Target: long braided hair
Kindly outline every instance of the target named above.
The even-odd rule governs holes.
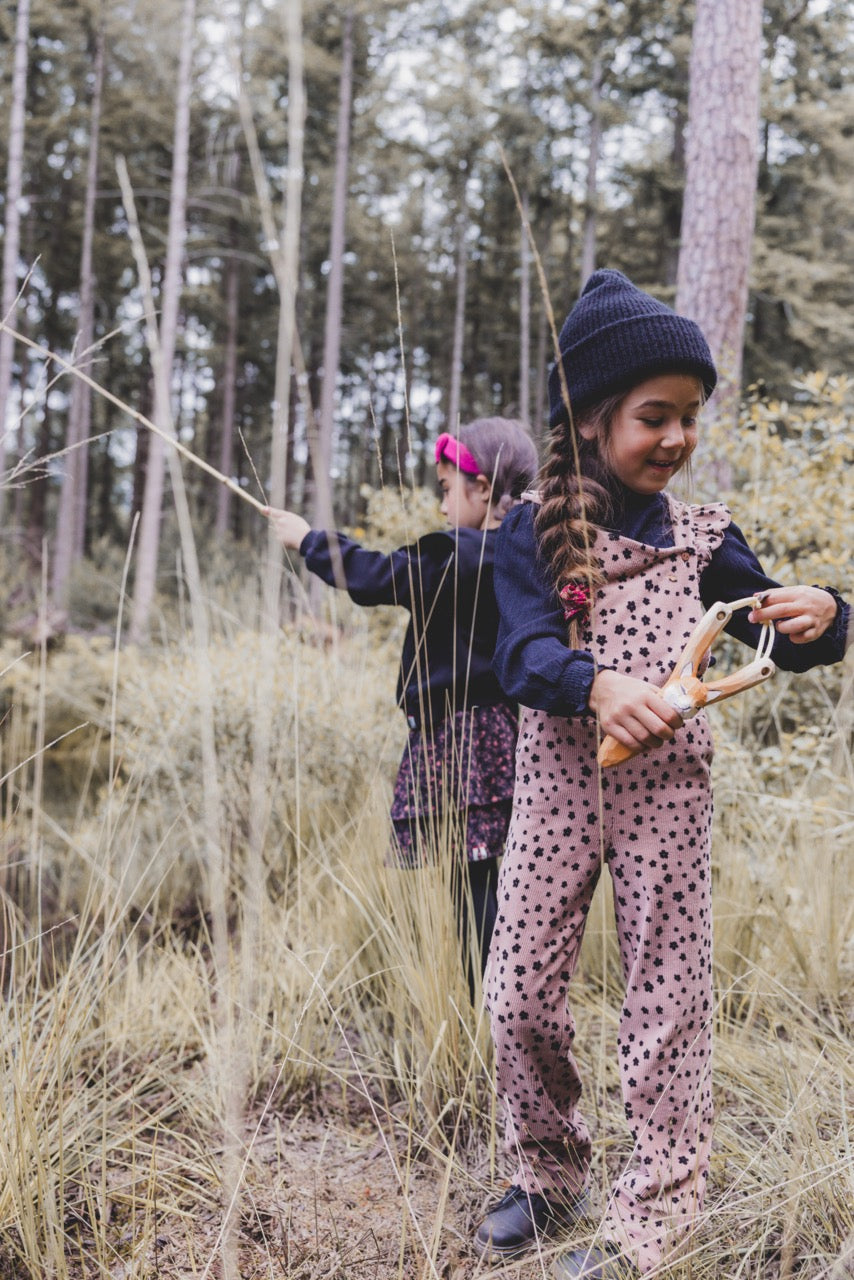
[[[608,397],[584,412],[574,424],[565,417],[553,427],[547,445],[547,455],[539,475],[540,503],[534,521],[541,556],[549,571],[557,593],[570,584],[577,585],[591,601],[604,579],[593,545],[597,527],[601,527],[612,512],[611,490],[613,473],[609,464],[609,442],[611,425],[625,394]],[[579,625],[574,617],[570,622],[570,644],[577,644]]]
[[[582,411],[574,425],[564,416],[552,429],[548,443],[548,452],[538,478],[540,503],[535,519],[540,555],[547,565],[558,595],[569,583],[580,587],[589,603],[605,579],[593,546],[596,530],[614,515],[614,472],[611,463],[611,431],[616,414],[626,394],[622,393],[613,395]],[[569,618],[570,644],[577,645],[580,629],[576,618]],[[689,456],[682,465],[684,473],[690,484],[691,464]],[[699,384],[700,404],[706,400],[703,386]]]

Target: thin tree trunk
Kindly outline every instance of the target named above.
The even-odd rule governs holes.
[[[30,0],[18,0],[12,82],[5,212],[2,295],[0,319],[14,326],[18,285],[18,265],[20,238],[20,206],[23,183],[23,153],[28,54]],[[7,412],[11,381],[13,353],[13,338],[3,329],[0,333],[0,480],[5,470],[6,452]],[[0,482],[0,521],[4,515],[5,489]]]
[[[391,472],[393,443],[395,436],[392,418],[392,387],[384,392],[379,432],[379,444],[378,448],[379,458],[378,473],[375,487],[382,487]],[[394,460],[396,466],[396,456]]]
[[[93,462],[97,472],[93,485],[96,518],[95,537],[110,537],[117,541],[117,535],[113,497],[114,465],[111,453],[105,442],[94,455]]]
[[[65,459],[65,471],[61,487],[53,563],[52,592],[54,605],[60,609],[65,608],[71,570],[84,553],[88,488],[88,441],[91,419],[91,388],[81,379],[74,377],[70,397],[66,444],[70,450]],[[93,343],[95,282],[93,270],[93,251],[100,124],[104,67],[104,16],[101,8],[98,19],[93,77],[89,147],[85,195],[80,276],[80,322],[78,338],[81,368],[88,369],[91,365],[90,351]]]
[[[532,423],[535,440],[539,441],[542,435],[546,414],[546,395],[548,356],[548,315],[544,300],[538,310],[538,315],[535,362],[534,414]]]
[[[522,220],[520,250],[520,327],[519,331],[520,353],[519,380],[519,416],[522,421],[528,423],[530,410],[530,307],[531,255],[529,241],[529,202],[527,192],[521,196],[522,212]]]
[[[698,321],[706,336],[719,369],[718,388],[707,412],[732,422],[736,421],[740,395],[743,338],[747,306],[758,167],[762,0],[697,0],[691,53],[685,188],[676,299],[676,309]],[[717,483],[725,483],[728,477],[716,471]]]
[[[46,528],[47,490],[48,482],[46,469],[37,468],[31,482],[27,486],[29,495],[27,529],[27,541],[30,546],[39,548],[40,554],[43,547]],[[41,406],[38,428],[34,430],[33,462],[45,458],[52,452],[51,411],[47,396]]]
[[[449,394],[448,401],[447,430],[453,434],[458,430],[460,413],[467,281],[467,246],[466,239],[468,224],[464,182],[456,225],[457,247],[457,274]]]
[[[297,410],[299,399],[299,390],[294,379],[289,399],[289,419],[287,431],[285,466],[285,482],[284,505],[289,509],[301,510],[305,505],[305,461],[297,456],[296,442],[297,428]]]
[[[346,213],[347,201],[353,66],[353,12],[348,7],[342,17],[342,48],[330,246],[330,261],[324,335],[323,374],[313,467],[315,483],[314,506],[315,523],[318,527],[331,529],[334,523],[331,487],[332,451],[336,389],[340,359]]]
[[[248,99],[242,92],[239,103],[265,230],[269,243],[278,245],[272,259],[280,296],[271,451],[270,504],[281,508],[287,491],[287,465],[294,365],[299,361],[296,318],[306,100],[305,96],[301,0],[288,0],[283,12],[288,82],[287,175],[281,228],[277,226]],[[246,1020],[254,1016],[257,977],[261,956],[261,923],[265,894],[264,848],[270,813],[269,775],[275,751],[272,726],[273,674],[276,661],[282,574],[282,552],[270,527],[262,585],[264,676],[257,684],[252,719],[252,766],[249,780],[250,816],[241,953],[240,1007]],[[227,1215],[228,1238],[236,1243],[236,1226],[240,1209],[238,1194],[242,1174],[240,1137],[249,1057],[243,1050],[226,1096],[224,1192],[231,1191],[235,1210]]]
[[[270,256],[280,296],[271,444],[270,505],[283,507],[286,490],[292,378],[297,333],[296,322],[297,283],[299,260],[304,132],[306,106],[302,49],[302,0],[288,0],[283,13],[288,52],[288,160],[281,226],[277,224],[268,180],[259,145],[248,95],[241,89],[238,104],[259,203],[263,228],[268,244],[275,247]],[[267,601],[267,607],[274,605],[277,614],[279,593],[278,571],[265,578],[265,593],[270,586],[272,594]],[[269,565],[280,565],[281,560],[276,539],[271,530],[268,540]]]
[[[179,45],[179,61],[166,258],[161,296],[161,313],[159,343],[163,374],[155,383],[155,410],[157,425],[167,432],[171,429],[170,405],[162,403],[162,388],[170,389],[176,340],[180,287],[180,275],[186,230],[186,206],[188,178],[191,77],[195,13],[195,0],[184,0]],[[165,443],[159,435],[151,434],[137,556],[137,571],[130,625],[130,638],[137,644],[147,637],[152,603],[155,591],[165,467]]]
[[[239,273],[236,255],[232,255],[228,260],[226,268],[226,338],[222,375],[222,408],[219,462],[219,471],[229,477],[233,472],[235,420],[239,286]],[[218,540],[224,537],[228,530],[231,504],[231,492],[227,486],[219,484],[217,488],[215,531]]]
[[[103,5],[99,8],[94,75],[90,147],[87,170],[86,204],[81,269],[81,311],[82,347],[91,346],[94,340],[94,319],[95,277],[92,267],[94,238],[101,114],[102,106],[105,54],[105,25]],[[81,403],[81,418],[77,434],[80,441],[74,540],[75,559],[84,555],[86,540],[89,447],[87,442],[91,426],[92,389],[81,383],[84,394]]]
[[[22,408],[26,389],[37,384],[42,376],[38,358],[33,351],[22,353],[19,377],[19,397]],[[35,242],[35,207],[31,204],[21,235],[21,255],[25,262],[32,262],[36,259]],[[16,435],[16,459],[6,456],[10,473],[14,474],[16,465],[23,462],[36,447],[28,442],[26,420],[22,413]],[[13,509],[10,522],[15,530],[21,530],[25,527],[28,496],[28,485],[19,482],[14,488]],[[20,308],[17,329],[24,339],[32,337],[32,319],[26,306]],[[39,321],[46,321],[43,315]],[[7,510],[6,519],[10,518]]]
[[[680,232],[681,225],[682,205],[681,191],[667,192],[664,202],[663,215],[663,235],[660,249],[658,274],[661,281],[675,290],[678,276]],[[675,105],[673,121],[673,142],[671,152],[671,163],[673,171],[677,173],[685,173],[685,148],[686,110],[681,103]]]
[[[602,134],[601,113],[601,94],[602,70],[600,60],[595,58],[592,67],[590,109],[591,113],[588,158],[585,188],[585,209],[582,234],[580,273],[581,290],[595,270],[596,254],[598,187],[598,168]]]
[[[149,445],[154,433],[140,425],[136,430],[136,447],[133,464],[131,506],[130,514],[132,518],[141,513],[144,498],[145,480],[147,469]],[[153,388],[151,378],[146,372],[136,393],[136,402],[145,417],[151,418],[153,411]]]
[[[543,434],[546,415],[546,391],[550,343],[551,335],[549,329],[547,299],[539,296],[535,359],[533,415],[532,423],[534,438],[538,446]],[[543,232],[544,249],[542,255],[542,268],[546,279],[550,276],[552,249],[553,219],[549,216]]]
[[[194,660],[198,670],[199,730],[201,749],[202,810],[201,819],[203,862],[207,872],[208,903],[212,921],[215,1003],[219,1040],[215,1063],[220,1090],[225,1099],[222,1190],[225,1208],[217,1249],[222,1280],[236,1280],[239,1274],[233,1222],[239,1207],[239,1162],[234,1153],[241,1140],[242,1107],[234,1098],[245,1088],[245,1074],[239,1070],[236,1038],[233,1034],[235,1007],[231,995],[227,893],[230,879],[224,828],[224,819],[215,736],[215,688],[210,663],[210,629],[187,493],[177,451],[171,447],[163,459],[169,469],[191,611]],[[154,378],[155,411],[170,438],[177,435],[170,413],[171,391],[161,350],[150,274],[125,164],[120,161],[119,174],[144,301],[147,336]]]
[[[56,416],[47,393],[38,396],[40,404],[38,412],[34,405],[27,410],[26,419],[30,426],[30,439],[27,451],[28,465],[33,468],[32,479],[25,485],[27,542],[30,547],[38,550],[39,570],[44,571],[45,538],[47,527],[49,481],[49,468],[46,459],[56,450],[57,438],[54,429]],[[59,298],[56,290],[49,293],[46,309],[41,317],[41,332],[48,350],[58,350],[60,345]],[[22,421],[21,432],[25,428]]]

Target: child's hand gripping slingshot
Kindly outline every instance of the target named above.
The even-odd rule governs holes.
[[[717,602],[703,616],[687,642],[672,672],[660,690],[661,695],[685,722],[705,707],[761,683],[774,674],[776,667],[770,657],[774,636],[774,625],[769,622],[763,623],[759,643],[753,661],[725,677],[705,683],[699,674],[710,653],[712,645],[736,611],[746,608],[759,608],[763,604],[760,596],[751,596],[729,603]],[[624,745],[608,733],[603,740],[596,756],[603,769],[621,763],[641,753],[642,748],[632,748]]]

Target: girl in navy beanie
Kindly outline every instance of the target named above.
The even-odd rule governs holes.
[[[553,365],[549,376],[550,428],[568,421],[567,391],[573,414],[578,415],[588,407],[617,392],[628,390],[632,385],[662,372],[690,374],[698,379],[706,400],[716,386],[717,374],[709,347],[698,325],[636,287],[618,270],[599,270],[590,277],[579,300],[567,316],[559,336],[560,363]]]
[[[795,672],[841,659],[847,642],[849,609],[829,588],[781,586],[767,576],[723,504],[689,505],[666,494],[670,479],[687,466],[698,439],[698,413],[717,381],[714,362],[699,327],[609,270],[594,273],[560,331],[560,360],[549,377],[551,440],[536,499],[511,511],[500,526],[494,585],[500,616],[494,667],[506,694],[522,704],[512,816],[498,890],[499,910],[486,979],[499,1092],[517,1165],[511,1188],[480,1225],[474,1241],[482,1256],[503,1259],[586,1217],[591,1138],[580,1108],[581,1082],[572,1051],[574,1024],[566,1002],[592,897],[604,864],[611,874],[625,993],[617,1037],[622,1091],[632,1143],[594,1236],[580,1236],[553,1263],[556,1280],[622,1280],[648,1273],[687,1240],[702,1208],[712,1138],[711,1035],[713,1016],[710,883],[711,735],[703,713],[685,723],[659,692],[689,636],[711,603],[759,596],[761,606],[734,614],[726,630],[754,648],[764,622],[776,625],[773,662]],[[602,732],[639,755],[598,774],[597,749]]]

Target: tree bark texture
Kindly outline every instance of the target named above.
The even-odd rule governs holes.
[[[163,401],[171,384],[180,294],[180,277],[186,230],[186,206],[188,177],[191,76],[195,14],[195,0],[185,0],[182,15],[166,257],[161,295],[161,313],[159,345],[163,377],[155,379],[155,411],[157,424],[164,431],[171,431],[171,407]],[[138,643],[147,637],[151,608],[155,591],[165,470],[165,444],[161,436],[151,433],[138,546],[137,569],[130,629],[131,640]]]
[[[330,262],[325,315],[323,369],[318,428],[313,463],[315,485],[314,506],[316,526],[331,529],[334,523],[331,487],[332,454],[336,392],[340,360],[346,215],[347,201],[353,67],[353,12],[349,8],[342,14],[342,48],[329,258]]]
[[[67,454],[60,496],[55,550],[53,564],[52,593],[54,604],[61,609],[65,606],[70,575],[74,565],[84,553],[88,490],[88,439],[91,421],[91,388],[81,379],[74,378],[71,389],[66,437]],[[95,282],[93,268],[93,251],[101,108],[104,71],[104,24],[101,10],[96,38],[84,212],[80,273],[80,318],[78,341],[81,369],[91,369],[91,351],[94,335],[94,308]]]
[[[521,197],[522,211],[522,220],[520,246],[520,297],[519,301],[520,317],[519,339],[520,343],[519,391],[519,419],[528,424],[530,413],[530,312],[531,254],[529,242],[529,200],[526,192]]]
[[[691,56],[686,159],[686,182],[682,217],[676,309],[698,321],[706,336],[719,370],[719,383],[711,408],[716,415],[733,419],[737,416],[754,223],[759,141],[762,0],[697,0]]]
[[[30,0],[19,0],[16,19],[14,60],[12,81],[5,214],[1,316],[6,323],[14,324],[18,286],[18,264],[20,237],[20,204],[22,193],[25,108],[28,60]],[[7,410],[10,389],[14,343],[11,335],[4,330],[0,334],[0,479],[5,471],[6,450]],[[3,513],[5,494],[4,487],[0,483],[0,519]]]
[[[595,269],[596,261],[598,178],[598,169],[602,135],[601,102],[602,68],[598,58],[594,60],[591,76],[590,121],[589,143],[585,185],[585,209],[581,242],[580,289],[583,289],[588,279]]]
[[[234,468],[234,451],[237,351],[239,314],[239,270],[236,255],[232,254],[227,263],[225,284],[226,334],[222,373],[222,403],[219,460],[219,470],[223,475],[231,476]],[[215,532],[218,539],[225,536],[228,529],[231,506],[231,492],[227,486],[221,484],[217,486],[216,503]]]
[[[465,312],[467,285],[467,237],[468,223],[465,193],[465,184],[463,184],[460,207],[456,222],[457,242],[457,262],[455,304],[447,420],[446,429],[452,434],[456,434],[459,427],[465,322]]]
[[[271,191],[263,164],[251,107],[246,93],[241,90],[238,104],[250,158],[261,215],[279,295],[274,395],[270,449],[269,497],[271,506],[284,507],[288,483],[288,459],[292,444],[290,436],[292,375],[295,369],[298,379],[305,376],[298,340],[296,318],[298,284],[306,106],[306,97],[302,27],[302,8],[300,0],[290,0],[282,14],[288,54],[287,166],[281,220],[277,223],[273,208]],[[280,571],[278,567],[265,575],[265,609],[270,618],[278,607],[278,584]],[[268,566],[281,566],[275,537],[270,530],[268,538]]]

